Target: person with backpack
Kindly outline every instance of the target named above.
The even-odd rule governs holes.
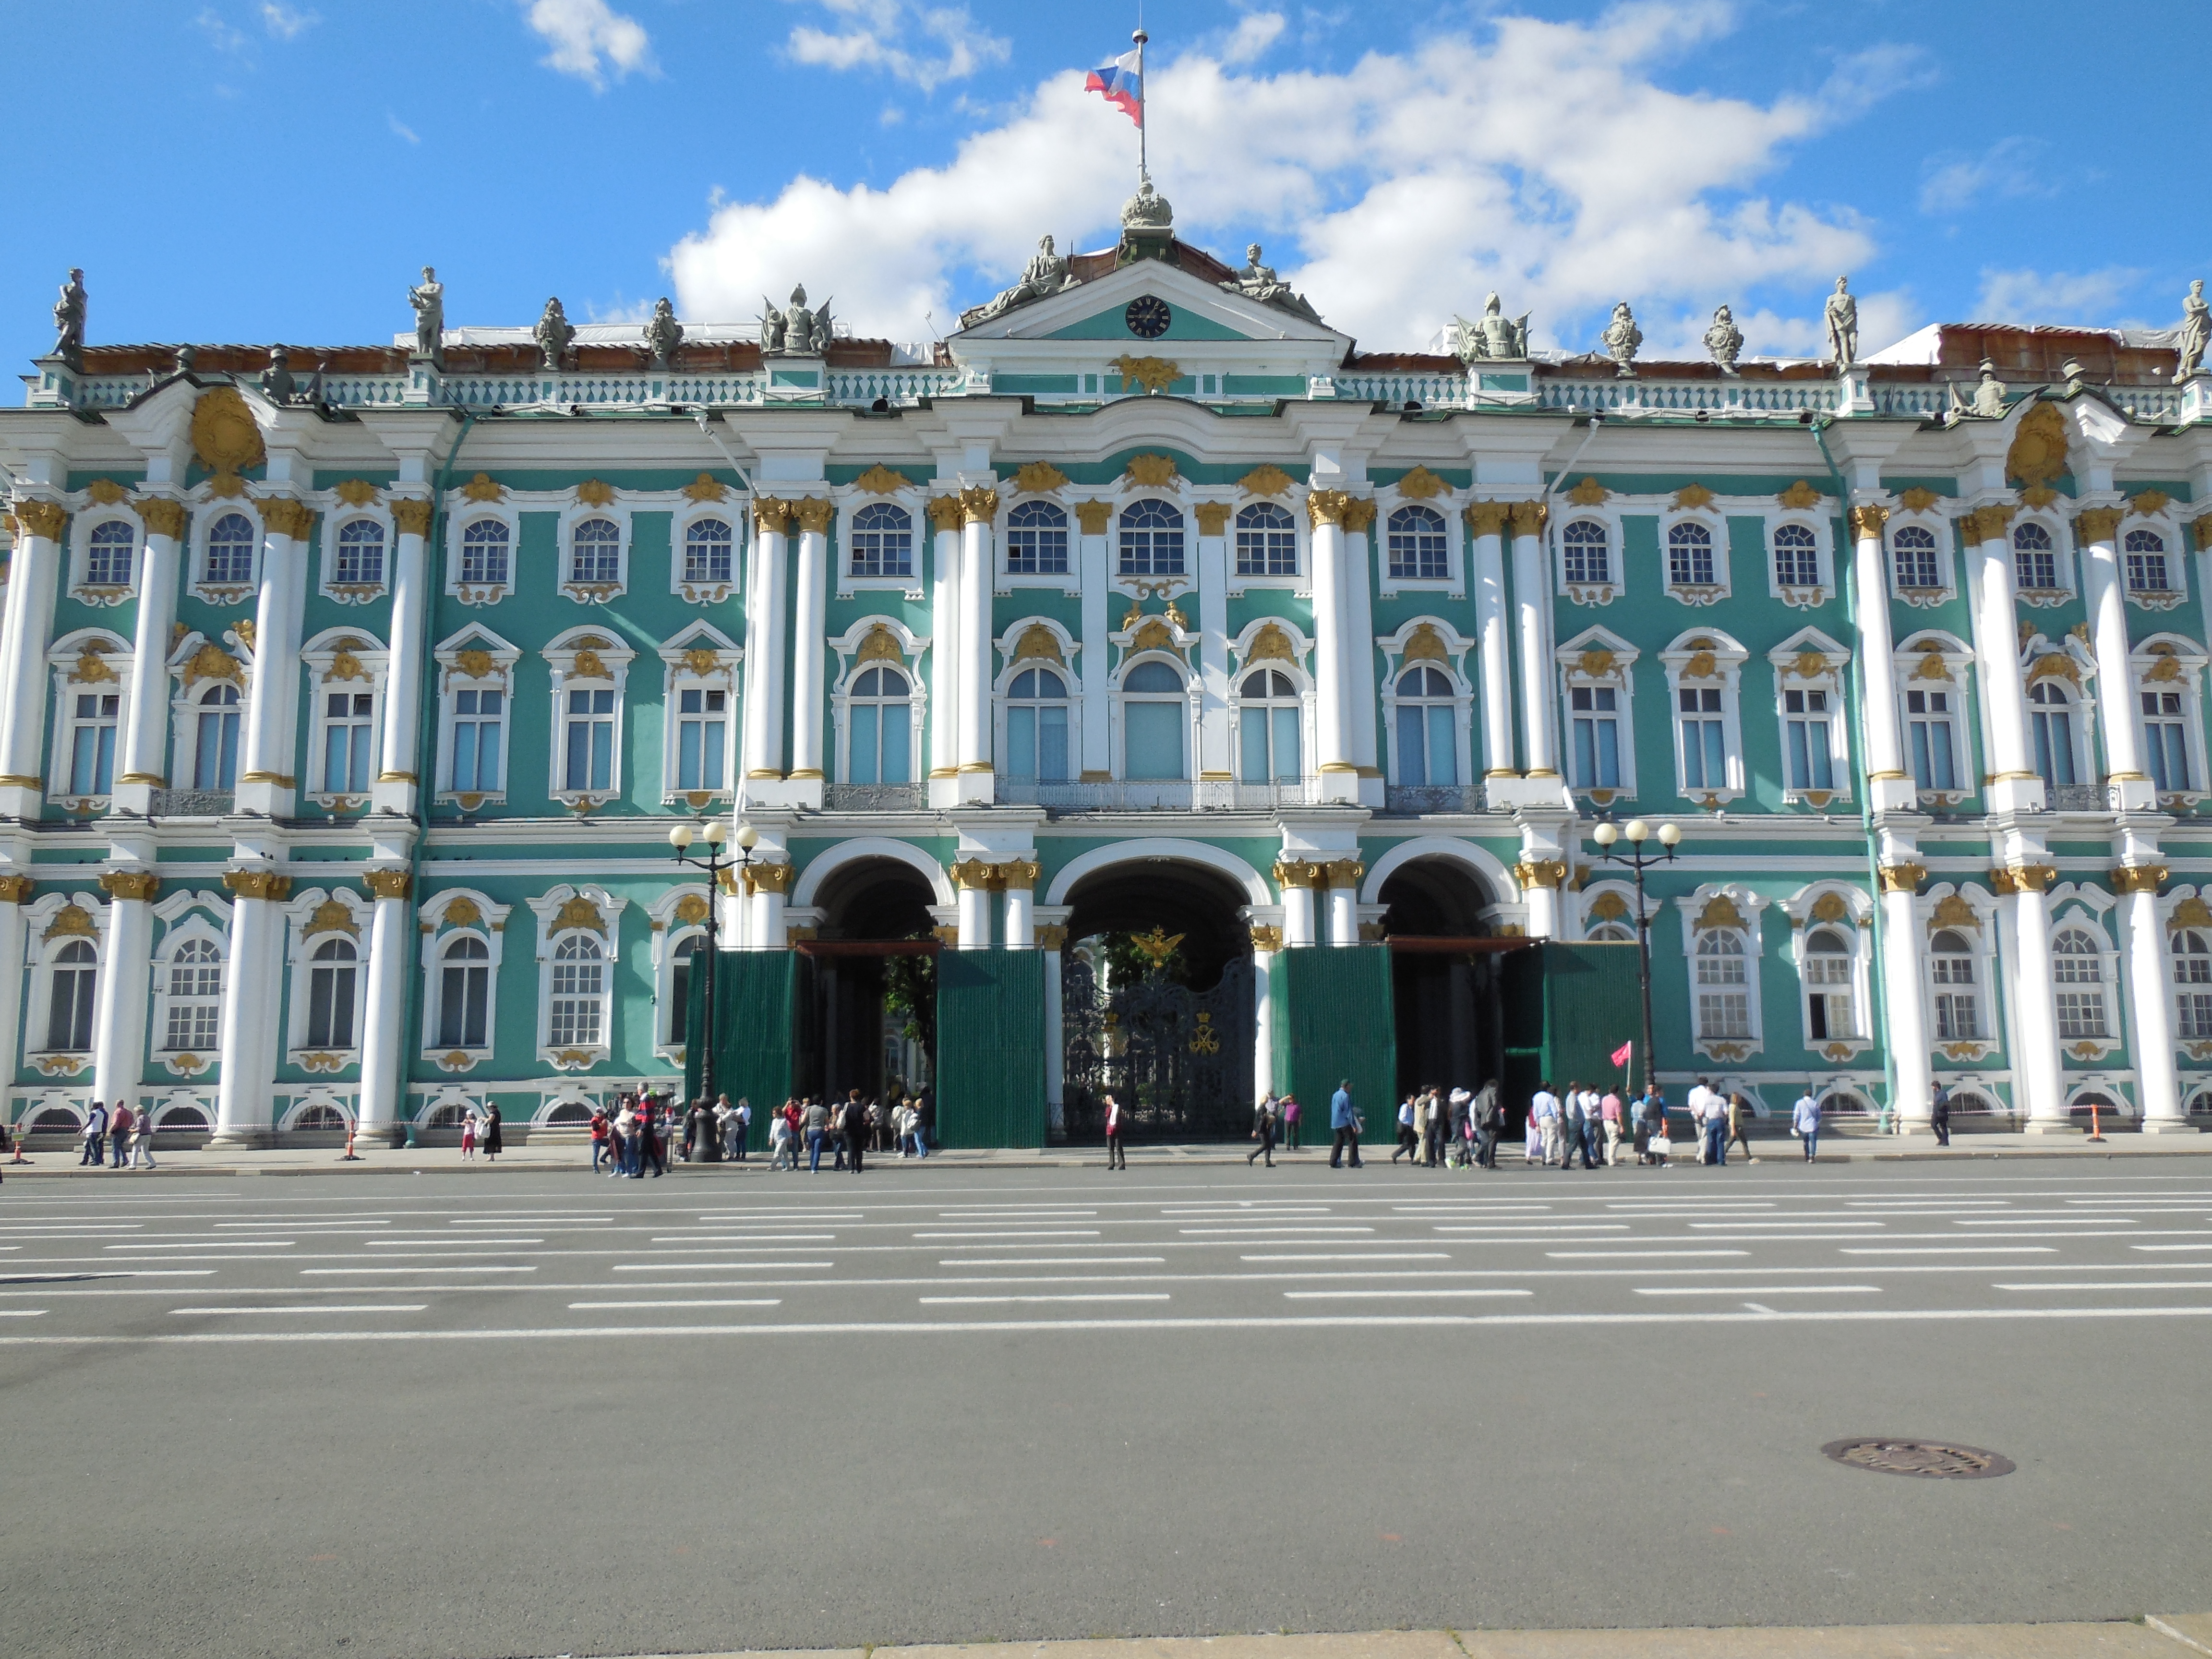
[[[1262,1098],[1256,1108],[1252,1138],[1261,1143],[1248,1157],[1248,1167],[1264,1155],[1268,1168],[1273,1168],[1273,1152],[1276,1142],[1277,1111],[1275,1097],[1271,1091]]]

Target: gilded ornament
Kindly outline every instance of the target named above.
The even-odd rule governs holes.
[[[1401,495],[1413,500],[1426,501],[1450,494],[1453,486],[1423,465],[1417,465],[1399,480],[1396,488]]]
[[[349,637],[338,641],[330,668],[324,676],[324,683],[365,680],[369,677],[356,650],[363,643],[359,640]]]
[[[264,527],[270,535],[284,537],[297,541],[306,541],[312,532],[316,514],[302,502],[286,497],[270,497],[256,502]]]
[[[1347,533],[1363,534],[1370,527],[1376,514],[1376,504],[1370,499],[1355,498],[1346,501],[1343,510],[1343,526]]]
[[[1931,648],[1925,652],[1910,678],[1916,680],[1949,682],[1953,677],[1941,651]]]
[[[1510,504],[1489,501],[1473,502],[1463,510],[1462,516],[1470,535],[1476,538],[1501,535],[1510,514]]]
[[[962,511],[960,500],[957,495],[933,497],[926,502],[926,511],[934,527],[939,533],[957,532],[962,526]]]
[[[1449,665],[1449,654],[1444,641],[1433,625],[1422,622],[1407,637],[1402,652],[1401,665],[1419,660],[1432,660]]]
[[[484,919],[478,906],[466,896],[460,896],[449,900],[441,919],[449,927],[465,927],[477,925]]]
[[[2196,548],[2199,552],[2212,551],[2212,514],[2201,515],[2192,521],[2191,528]]]
[[[1237,486],[1249,495],[1268,497],[1279,497],[1295,487],[1295,480],[1285,471],[1272,464],[1263,464],[1242,477]]]
[[[1124,393],[1141,386],[1149,396],[1167,390],[1182,374],[1176,362],[1155,356],[1125,354],[1109,361],[1107,366],[1118,373],[1123,380],[1121,389]]]
[[[1694,483],[1684,486],[1678,490],[1674,498],[1674,507],[1679,510],[1691,510],[1709,507],[1715,499],[1714,492],[1700,483]]]
[[[1016,859],[994,866],[997,886],[1008,890],[1033,890],[1042,868],[1038,861]]]
[[[204,641],[183,668],[184,685],[188,690],[203,678],[225,681],[243,686],[242,669],[237,659],[211,641]]]
[[[112,899],[151,902],[158,894],[161,878],[157,872],[148,871],[109,872],[100,878],[101,887]]]
[[[793,505],[787,501],[771,497],[760,497],[754,500],[751,505],[757,528],[763,535],[781,536],[786,535]]]
[[[2155,893],[2169,875],[2168,866],[2122,866],[2108,871],[2108,884],[2114,894]]]
[[[58,504],[43,501],[26,499],[16,502],[13,510],[25,533],[31,538],[58,542],[63,538],[68,518],[66,509]]]
[[[709,914],[709,902],[705,896],[695,892],[684,894],[678,900],[673,913],[674,919],[678,924],[695,925],[705,922]]]
[[[1828,666],[1826,659],[1821,652],[1809,648],[1800,652],[1795,659],[1790,671],[1793,677],[1804,680],[1814,679],[1826,674]]]
[[[1516,538],[1534,537],[1541,533],[1548,520],[1548,504],[1541,501],[1528,500],[1510,503],[1510,514],[1513,531]]]
[[[149,536],[162,536],[173,540],[182,538],[186,512],[182,502],[167,497],[147,497],[133,503],[134,511],[140,516]]]
[[[2025,488],[2045,486],[2068,472],[2068,430],[2066,419],[2056,404],[2038,400],[2021,419],[2005,459],[2005,473]]]
[[[1177,464],[1172,456],[1157,453],[1144,453],[1131,458],[1127,465],[1126,473],[1134,483],[1144,488],[1165,488],[1172,485],[1177,476]]]
[[[2038,509],[2047,508],[2058,499],[2058,491],[2047,486],[2033,486],[2021,489],[2019,493],[2022,502],[2028,507]]]
[[[1304,859],[1279,859],[1272,867],[1271,874],[1279,887],[1314,889],[1327,885],[1322,866]]]
[[[26,874],[0,875],[0,902],[16,904],[20,905],[27,902],[34,887],[34,878]]]
[[[95,641],[85,644],[70,676],[71,684],[88,684],[104,682],[119,683],[119,678],[106,661],[102,653],[111,647],[102,643]]]
[[[872,662],[885,661],[903,664],[904,657],[897,638],[889,628],[878,622],[863,640],[856,654],[856,666]]]
[[[499,672],[490,652],[481,648],[467,648],[456,653],[453,665],[462,676],[473,679],[482,679],[494,677]]]
[[[1156,926],[1149,933],[1133,935],[1130,943],[1150,960],[1155,969],[1161,968],[1187,935],[1180,934],[1166,936],[1163,927]]]
[[[491,479],[488,474],[479,471],[461,487],[461,494],[467,501],[483,503],[497,503],[504,501],[506,494],[504,488]]]
[[[2120,509],[2107,507],[2086,508],[2076,516],[2075,525],[2077,536],[2083,544],[2108,543],[2114,538],[2124,514]]]
[[[1177,649],[1172,633],[1165,622],[1158,617],[1145,619],[1133,635],[1127,647],[1127,653],[1133,655],[1152,650],[1174,651]]]
[[[1282,927],[1273,924],[1250,924],[1249,935],[1253,949],[1256,952],[1269,953],[1280,951],[1284,947],[1284,938]]]
[[[1040,494],[1054,492],[1067,486],[1071,481],[1062,471],[1049,462],[1039,460],[1024,464],[1018,470],[1013,481],[1017,491],[1026,494]]]
[[[1608,498],[1609,491],[1594,477],[1585,477],[1568,490],[1568,498],[1574,505],[1589,507],[1602,505]]]
[[[572,663],[571,672],[576,678],[603,679],[611,678],[603,661],[595,650],[585,648],[575,651]]]
[[[1813,921],[1821,922],[1838,922],[1846,920],[1850,914],[1848,905],[1841,895],[1831,890],[1821,895],[1815,901],[1808,912]]]
[[[1861,541],[1880,541],[1890,510],[1879,505],[1862,505],[1851,508],[1849,515],[1855,537]]]
[[[1711,897],[1693,922],[1693,931],[1702,932],[1719,928],[1744,928],[1747,926],[1731,896],[1723,892]]]
[[[196,400],[190,424],[190,439],[196,456],[212,474],[234,476],[264,463],[267,456],[259,427],[235,386],[223,385],[210,388]]]
[[[2172,498],[2160,491],[2154,489],[2145,490],[2130,498],[2130,506],[2135,514],[2144,516],[2155,516],[2163,512]]]
[[[363,872],[363,879],[373,896],[379,899],[404,899],[410,896],[412,885],[411,876],[408,871],[372,869]]]
[[[1512,872],[1522,889],[1557,890],[1569,877],[1568,865],[1564,860],[1525,860],[1512,866]]]
[[[1282,628],[1274,623],[1270,622],[1263,624],[1252,636],[1243,659],[1246,665],[1265,660],[1280,660],[1296,665],[1296,653],[1291,639]]]
[[[795,866],[787,862],[757,862],[742,868],[741,881],[744,890],[748,895],[763,892],[787,895],[795,878]]]
[[[2202,896],[2191,896],[2182,899],[2174,907],[2166,923],[2170,930],[2185,927],[2212,927],[2212,908]]]
[[[1616,658],[1610,650],[1600,647],[1582,651],[1577,661],[1577,672],[1586,678],[1599,679],[1611,676],[1614,672]]]
[[[714,477],[711,473],[702,471],[690,483],[683,487],[678,493],[696,503],[720,502],[726,499],[729,492],[728,486]]]
[[[988,525],[994,522],[999,510],[1000,498],[995,489],[986,484],[962,489],[959,498],[964,524]]]
[[[1717,658],[1712,649],[1695,650],[1686,662],[1681,671],[1680,678],[1685,680],[1704,680],[1721,678],[1717,666]]]
[[[230,500],[244,498],[246,494],[246,485],[242,477],[234,473],[219,473],[209,479],[204,486],[210,497]]]
[[[1202,501],[1195,504],[1194,510],[1198,520],[1200,535],[1207,537],[1218,537],[1225,534],[1232,507],[1229,502]]]
[[[311,937],[327,933],[343,932],[358,940],[361,933],[350,908],[340,900],[332,897],[318,905],[303,928],[303,937]]]
[[[1936,492],[1923,487],[1915,486],[1904,490],[1899,496],[1900,506],[1904,510],[1914,512],[1925,512],[1936,506],[1940,498]]]
[[[1990,505],[1976,508],[1960,520],[1969,544],[2004,539],[2014,509],[2002,505]]]
[[[338,499],[350,507],[362,507],[374,501],[378,494],[378,486],[364,479],[353,478],[340,481],[333,489]]]
[[[569,930],[590,931],[605,936],[608,931],[606,922],[598,904],[587,895],[578,893],[567,899],[547,927],[549,935]]]
[[[1068,929],[1065,925],[1049,924],[1038,927],[1035,931],[1035,943],[1037,949],[1047,953],[1062,951],[1067,940]]]
[[[1012,655],[1016,663],[1031,659],[1045,659],[1064,665],[1065,661],[1057,636],[1044,623],[1030,623],[1018,638]]]
[[[720,655],[714,648],[708,647],[693,647],[684,652],[683,660],[688,670],[695,676],[705,678],[720,672],[721,665]]]
[[[1075,509],[1082,533],[1090,536],[1103,535],[1107,531],[1112,511],[1111,502],[1092,500],[1078,503]]]
[[[1602,922],[1623,920],[1630,915],[1630,906],[1620,892],[1609,890],[1597,896],[1588,907],[1585,916],[1588,920]]]
[[[426,499],[409,498],[394,498],[389,505],[398,533],[402,536],[427,537],[429,532],[434,504]]]
[[[1803,510],[1817,507],[1822,500],[1820,493],[1806,480],[1799,479],[1777,497],[1781,506],[1788,508]]]
[[[904,474],[878,463],[872,465],[853,480],[853,487],[862,493],[872,495],[887,495],[910,486],[909,481]]]
[[[281,902],[289,896],[291,883],[290,877],[270,872],[255,870],[235,870],[224,872],[222,879],[226,887],[240,898]]]
[[[1343,526],[1347,509],[1352,505],[1352,498],[1343,491],[1334,489],[1316,489],[1309,492],[1305,501],[1310,526],[1316,530],[1325,526]]]
[[[587,479],[575,485],[574,496],[577,504],[601,507],[611,505],[615,498],[615,487],[601,480]]]
[[[2063,678],[2079,688],[2081,683],[2081,667],[2069,653],[2062,650],[2052,650],[2037,657],[2030,666],[2027,678],[2030,686],[2041,680],[2055,678]]]
[[[1325,873],[1326,884],[1331,888],[1356,888],[1366,872],[1364,863],[1356,859],[1343,859],[1328,861],[1322,866]]]
[[[835,503],[825,498],[808,497],[793,503],[795,514],[803,533],[825,535],[835,520],[836,510]]]

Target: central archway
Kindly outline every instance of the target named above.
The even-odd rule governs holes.
[[[1504,1043],[1501,1005],[1496,985],[1497,956],[1456,951],[1401,951],[1393,954],[1392,970],[1397,1051],[1397,1088],[1401,1098],[1421,1086],[1478,1090],[1486,1080],[1501,1076]],[[1460,858],[1433,854],[1413,856],[1398,863],[1381,881],[1377,896],[1388,908],[1383,924],[1387,938],[1396,939],[1474,939],[1492,932],[1486,916],[1494,898],[1475,868]]]
[[[933,963],[927,958],[868,951],[865,946],[927,940],[933,928],[932,906],[940,902],[931,879],[908,860],[868,854],[842,861],[811,884],[808,896],[822,914],[816,936],[826,948],[817,953],[802,949],[802,1012],[794,1068],[794,1088],[833,1101],[856,1089],[866,1101],[882,1101],[893,1091],[915,1091],[928,1085],[933,1074],[935,1012]]]

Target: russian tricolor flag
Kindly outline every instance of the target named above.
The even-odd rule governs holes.
[[[1109,66],[1089,72],[1085,89],[1100,93],[1110,102],[1120,107],[1140,128],[1144,126],[1142,81],[1139,69],[1140,53],[1133,51],[1118,58]]]

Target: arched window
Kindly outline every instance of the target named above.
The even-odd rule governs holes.
[[[1057,783],[1069,781],[1069,711],[1066,685],[1058,672],[1047,667],[1028,668],[1013,678],[1006,695],[1006,773],[1009,777],[1027,781]]]
[[[672,1047],[685,1042],[691,972],[696,956],[705,949],[705,935],[694,933],[676,942],[672,948],[668,1012],[666,1021],[666,1042]]]
[[[2160,794],[2192,790],[2186,702],[2179,691],[2146,690],[2138,692],[2142,715],[2146,752],[2156,792]]]
[[[209,686],[197,699],[193,788],[203,791],[228,792],[235,788],[240,719],[240,699],[238,689],[229,683],[218,682]]]
[[[463,934],[447,945],[442,953],[439,1004],[438,1044],[442,1048],[480,1049],[488,1047],[489,1007],[491,969],[489,948],[481,939]]]
[[[2162,538],[2152,530],[2136,530],[2127,532],[2124,543],[2127,587],[2130,592],[2162,594],[2171,591],[2166,549]]]
[[[578,522],[572,533],[571,581],[579,584],[610,584],[620,581],[621,529],[612,520],[595,517]]]
[[[462,585],[504,586],[509,580],[509,530],[505,522],[494,519],[481,519],[468,525],[463,532],[459,580]]]
[[[253,560],[256,536],[252,524],[244,514],[233,512],[220,516],[210,532],[205,552],[204,582],[211,586],[251,586],[253,580]]]
[[[316,1103],[301,1109],[291,1121],[289,1127],[292,1131],[339,1133],[347,1129],[347,1121],[342,1111],[330,1103]]]
[[[849,698],[848,782],[857,784],[905,783],[911,781],[911,685],[902,672],[887,665],[866,669],[854,679]]]
[[[1245,675],[1239,688],[1240,781],[1253,784],[1297,780],[1303,776],[1301,750],[1302,701],[1292,678],[1279,672],[1259,668]]]
[[[1943,586],[1939,573],[1936,541],[1933,533],[1923,526],[1908,525],[1896,529],[1892,535],[1895,586],[1900,590],[1932,590]]]
[[[2058,988],[2056,997],[2060,1039],[2105,1039],[2108,1035],[2102,981],[2101,948],[2088,933],[2077,928],[2062,931],[2053,941],[2053,979]]]
[[[79,796],[104,795],[111,793],[118,726],[120,696],[95,691],[75,693],[70,722],[70,793]]]
[[[556,1048],[589,1048],[599,1046],[604,1029],[605,963],[599,942],[591,935],[577,933],[565,937],[555,951],[551,985],[548,1043]]]
[[[1668,580],[1670,586],[1705,586],[1716,585],[1716,569],[1711,532],[1701,523],[1686,522],[1672,526],[1668,533]]]
[[[1150,576],[1180,575],[1185,574],[1183,519],[1180,512],[1169,503],[1154,498],[1135,501],[1122,510],[1120,520],[1119,574]]]
[[[1068,569],[1068,532],[1066,514],[1057,504],[1042,500],[1019,502],[1009,512],[1006,536],[1006,570],[1012,574],[1065,574]]]
[[[1802,977],[1806,987],[1808,1039],[1815,1041],[1859,1036],[1856,1017],[1852,947],[1838,932],[1823,927],[1809,933],[1805,941]]]
[[[1929,959],[1937,1042],[1978,1041],[1982,1036],[1974,951],[1966,936],[1954,929],[1938,931],[1929,941]]]
[[[875,502],[860,508],[852,519],[850,574],[861,577],[910,577],[913,573],[913,532],[911,517],[904,508],[887,502]]]
[[[2039,523],[2026,520],[2014,527],[2012,538],[2017,587],[2022,590],[2054,590],[2059,587],[2055,547],[2049,530]]]
[[[357,955],[354,944],[342,938],[325,941],[316,948],[310,962],[306,1043],[309,1048],[345,1049],[354,1047]]]
[[[1387,545],[1389,576],[1396,580],[1445,580],[1449,574],[1447,529],[1443,516],[1430,507],[1418,505],[1401,507],[1392,513],[1387,525]]]
[[[1417,665],[1407,670],[1397,679],[1397,763],[1400,782],[1407,785],[1450,786],[1457,784],[1457,741],[1455,692],[1446,673],[1431,665]]]
[[[1601,585],[1611,583],[1609,546],[1606,528],[1601,523],[1589,520],[1577,520],[1566,525],[1562,536],[1563,577],[1567,585]]]
[[[1695,953],[1698,1038],[1705,1042],[1723,1039],[1748,1039],[1751,1035],[1747,953],[1742,937],[1732,928],[1708,930],[1698,936]]]
[[[161,1048],[173,1052],[206,1052],[218,1048],[222,965],[217,945],[207,939],[192,939],[179,946],[170,958],[166,1025]]]
[[[85,578],[86,585],[95,586],[129,586],[132,583],[135,538],[128,521],[111,520],[94,526],[89,539]]]
[[[1773,544],[1777,584],[1784,587],[1812,587],[1819,586],[1818,544],[1814,531],[1808,526],[1794,523],[1779,525],[1774,532]]]
[[[696,520],[685,529],[683,580],[688,583],[726,584],[732,581],[734,533],[728,521],[711,517]]]
[[[1271,502],[1255,502],[1239,509],[1235,520],[1236,569],[1239,575],[1295,576],[1297,571],[1297,551],[1295,521],[1287,509]]]
[[[1183,780],[1188,775],[1184,748],[1188,720],[1186,682],[1181,671],[1163,660],[1142,660],[1127,672],[1122,681],[1124,728],[1124,776],[1133,781]]]
[[[2066,690],[2055,678],[2038,681],[2029,690],[2036,768],[2048,787],[2072,787],[2078,782],[2073,731],[2071,699]]]
[[[1626,924],[1608,921],[1588,929],[1585,934],[1587,939],[1596,942],[1617,942],[1635,943],[1636,936],[1634,930]]]
[[[2177,1005],[2176,1039],[2184,1041],[2212,1041],[2212,947],[2203,932],[2185,928],[2175,933],[2171,940]]]
[[[78,939],[62,946],[52,959],[50,1000],[46,1048],[53,1051],[88,1051],[92,1048],[97,971],[95,950],[90,943]]]
[[[337,585],[378,586],[384,582],[385,533],[382,525],[374,520],[358,519],[344,524],[340,530],[331,580]]]

